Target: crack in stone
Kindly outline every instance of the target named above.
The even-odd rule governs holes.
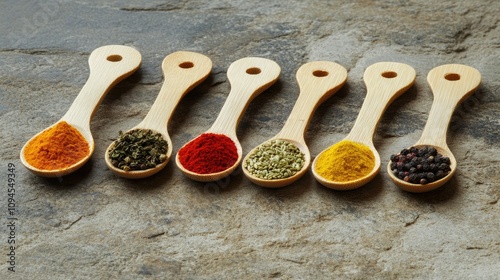
[[[468,246],[467,245],[466,250],[481,250],[485,249],[485,248],[478,246]]]
[[[28,203],[39,199],[40,195],[38,194],[33,198],[29,199],[24,202],[24,203]]]
[[[419,218],[419,214],[417,214],[412,218],[414,219],[410,221],[405,223],[405,227],[407,227],[414,224],[417,220]]]
[[[149,12],[153,11],[160,12],[169,11],[182,10],[182,8],[178,7],[168,7],[162,8],[154,7],[150,8],[132,7],[128,8],[126,6],[125,8],[121,8],[119,9],[123,11],[136,12]]]
[[[277,278],[282,277],[282,273],[280,272],[272,272],[269,276],[269,278]]]
[[[63,229],[67,230],[70,229],[74,224],[81,220],[83,216],[79,216],[76,220],[72,222],[67,226]]]
[[[147,8],[149,7],[125,7],[119,9],[123,11],[134,12],[166,12],[180,10],[187,10],[185,6],[186,6],[186,2],[181,2],[177,5],[174,5],[167,3],[157,5],[153,7]]]
[[[304,261],[296,260],[288,258],[280,258],[283,260],[298,264],[302,264],[306,263]]]
[[[161,232],[157,233],[154,233],[144,237],[144,238],[148,239],[152,239],[166,234],[166,232]]]
[[[217,81],[211,84],[212,88],[213,87],[217,86],[221,84],[223,84],[227,81]]]
[[[0,53],[17,53],[31,55],[54,55],[69,54],[73,54],[85,56],[89,56],[90,54],[91,53],[66,50],[54,49],[19,49],[3,48],[5,49],[0,49]]]

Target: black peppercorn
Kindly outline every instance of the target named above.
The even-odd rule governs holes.
[[[439,165],[439,169],[445,171],[449,171],[450,168],[448,164],[444,163],[442,163]]]
[[[438,166],[434,163],[432,163],[428,166],[430,166],[430,171],[435,172],[437,172],[439,170]]]
[[[393,162],[397,162],[398,160],[398,156],[396,155],[391,155],[390,159],[392,163]]]
[[[434,157],[434,162],[437,163],[441,163],[442,160],[442,156],[439,154]]]
[[[435,177],[435,174],[432,172],[428,172],[426,176],[426,179],[430,182],[434,181]]]
[[[438,180],[444,177],[444,171],[442,170],[438,170],[436,173],[436,179]]]
[[[413,173],[409,175],[409,181],[411,182],[415,182],[417,179],[417,175],[414,173]]]
[[[419,184],[426,184],[443,178],[451,172],[450,163],[450,159],[438,153],[434,147],[425,146],[421,147],[411,147],[407,149],[404,149],[398,154],[391,155],[390,159],[391,161],[390,168],[393,174],[400,179],[410,183]]]
[[[430,167],[428,163],[424,163],[422,167],[422,170],[425,171],[429,171]]]
[[[390,170],[393,170],[397,168],[397,163],[395,162],[391,162],[390,168],[392,169]]]
[[[430,163],[434,163],[434,156],[430,155],[427,159],[427,161],[430,165]]]
[[[449,166],[450,162],[450,159],[447,157],[443,156],[442,158],[442,162],[448,164]]]

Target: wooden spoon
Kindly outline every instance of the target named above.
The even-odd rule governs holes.
[[[326,187],[338,190],[348,190],[357,188],[367,183],[375,177],[380,169],[380,157],[376,149],[373,144],[373,136],[379,121],[383,113],[389,105],[393,101],[404,92],[413,85],[416,75],[415,70],[410,66],[405,64],[392,62],[382,62],[371,65],[364,71],[364,79],[367,89],[367,94],[351,132],[343,139],[363,144],[370,148],[375,157],[375,165],[372,171],[363,177],[355,180],[345,182],[333,181],[327,179],[318,174],[315,167],[319,155],[315,159],[313,163],[312,173],[319,182]],[[328,148],[321,152],[326,152]]]
[[[277,135],[253,149],[245,158],[242,162],[246,162],[255,149],[269,141],[280,139],[288,141],[298,147],[305,156],[305,161],[301,170],[292,176],[282,179],[267,180],[256,177],[245,168],[243,170],[245,176],[255,184],[265,187],[273,188],[282,187],[290,184],[297,180],[306,173],[311,161],[311,156],[304,138],[304,134],[314,112],[319,105],[339,90],[345,83],[347,79],[347,70],[342,66],[333,62],[323,61],[317,61],[304,64],[298,70],[296,76],[300,90],[299,96],[283,128]]]
[[[23,147],[20,153],[20,157],[21,161],[26,168],[39,176],[48,177],[57,177],[69,174],[75,171],[85,164],[89,159],[93,152],[95,147],[90,128],[90,121],[97,108],[105,96],[113,86],[130,75],[138,69],[141,63],[141,54],[133,48],[127,46],[115,45],[109,45],[97,48],[89,56],[90,75],[87,81],[65,115],[57,122],[31,138]],[[89,154],[78,162],[72,165],[62,169],[52,170],[42,170],[34,167],[26,161],[24,154],[25,149],[28,143],[44,131],[51,128],[61,121],[65,121],[79,131],[84,137],[89,145]]]
[[[178,103],[184,95],[207,78],[211,71],[212,67],[212,61],[207,57],[196,52],[179,51],[171,54],[165,57],[162,63],[162,69],[164,77],[164,81],[160,92],[150,110],[142,122],[130,130],[139,129],[148,129],[162,134],[168,145],[167,150],[167,159],[156,167],[144,170],[137,170],[125,171],[112,165],[109,155],[109,151],[114,147],[115,142],[111,143],[105,154],[105,161],[110,170],[125,178],[133,179],[144,178],[152,175],[160,171],[167,165],[172,153],[172,142],[168,133],[168,124],[173,113]]]
[[[456,170],[457,166],[456,159],[447,145],[446,140],[447,129],[453,113],[457,106],[474,92],[478,87],[481,81],[481,75],[479,71],[469,66],[457,64],[447,64],[432,69],[428,74],[427,79],[433,93],[434,99],[429,115],[428,119],[421,136],[414,146],[419,147],[428,146],[432,146],[442,155],[449,157],[451,170],[448,175],[441,179],[427,184],[413,184],[399,179],[391,171],[389,161],[387,169],[389,176],[397,186],[406,191],[418,193],[430,191],[436,189],[444,184],[452,177]]]
[[[228,137],[235,143],[237,150],[238,158],[234,165],[223,171],[215,173],[205,174],[200,174],[190,171],[183,166],[179,159],[179,153],[176,157],[176,163],[179,168],[187,177],[200,182],[216,181],[229,175],[237,168],[241,161],[242,157],[242,147],[237,138],[236,131],[239,122],[249,103],[257,96],[277,81],[281,70],[277,63],[269,59],[254,57],[246,57],[233,62],[228,69],[227,74],[231,86],[231,90],[217,118],[211,127],[206,133],[222,134]],[[182,146],[183,147],[196,139],[196,138]]]

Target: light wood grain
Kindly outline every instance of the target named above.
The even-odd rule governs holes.
[[[124,171],[112,165],[109,155],[109,151],[115,145],[112,142],[105,153],[105,158],[108,168],[118,175],[130,179],[136,179],[148,177],[158,172],[164,168],[171,158],[173,145],[168,132],[168,124],[173,113],[179,102],[185,94],[205,80],[210,74],[212,67],[212,63],[209,58],[199,53],[184,51],[177,51],[165,57],[162,63],[162,68],[164,79],[162,87],[155,101],[150,110],[142,122],[130,130],[142,128],[143,129],[149,129],[161,133],[167,142],[167,159],[162,163],[153,168],[145,170],[140,170]]]
[[[64,116],[57,122],[47,129],[51,128],[61,121],[65,121],[77,129],[85,138],[89,144],[90,151],[88,156],[72,166],[58,170],[40,170],[30,165],[24,158],[24,150],[26,145],[22,147],[20,158],[24,166],[31,171],[40,176],[47,177],[57,177],[72,173],[85,164],[93,153],[95,145],[90,128],[90,121],[96,110],[110,89],[119,82],[129,76],[139,68],[142,59],[140,53],[132,47],[117,45],[109,45],[100,47],[94,50],[89,57],[90,74],[87,81]],[[38,135],[37,133],[32,139]]]
[[[233,62],[228,69],[227,74],[231,87],[230,92],[218,116],[212,126],[205,132],[225,135],[232,139],[236,146],[238,154],[238,158],[235,164],[231,167],[224,171],[210,174],[200,174],[192,172],[184,168],[179,160],[179,155],[176,156],[176,163],[179,168],[187,177],[197,181],[204,182],[215,181],[230,175],[239,165],[242,158],[242,148],[236,134],[236,130],[240,120],[248,105],[253,99],[264,91],[277,81],[281,70],[277,63],[268,59],[256,57],[246,57]]]
[[[459,104],[473,93],[478,87],[481,81],[481,75],[479,71],[469,66],[457,64],[448,64],[434,68],[428,73],[427,80],[433,93],[434,98],[427,121],[421,136],[414,146],[432,146],[436,148],[438,152],[450,158],[450,165],[451,171],[447,176],[437,181],[423,185],[419,184],[412,184],[399,179],[391,171],[389,162],[387,168],[390,177],[397,186],[406,191],[419,193],[433,190],[445,184],[454,174],[457,168],[457,162],[446,141],[447,130],[454,111]]]
[[[305,156],[305,160],[304,165],[301,170],[294,175],[290,177],[282,179],[268,180],[261,179],[253,175],[244,168],[243,169],[245,176],[254,183],[260,186],[274,188],[287,186],[300,178],[306,173],[311,161],[311,157],[309,149],[305,141],[304,136],[308,125],[314,112],[319,105],[339,90],[345,83],[347,79],[347,72],[345,68],[337,63],[325,61],[317,61],[304,64],[297,70],[296,77],[300,89],[299,96],[291,112],[282,129],[277,135],[254,148],[254,150],[259,148],[259,146],[269,141],[276,139],[281,139],[289,141],[298,147]],[[248,153],[243,162],[245,162],[253,150]]]
[[[316,173],[315,168],[316,160],[319,156],[314,159],[312,171],[315,178],[324,186],[337,190],[348,190],[357,188],[371,181],[379,172],[381,163],[380,156],[373,143],[373,137],[381,117],[388,106],[391,103],[404,92],[413,85],[416,75],[415,70],[410,66],[406,64],[393,62],[381,62],[372,65],[367,68],[364,73],[364,80],[367,90],[367,94],[354,125],[350,132],[344,139],[363,144],[369,147],[372,151],[375,157],[375,167],[369,174],[359,179],[347,182],[337,182],[329,180]],[[322,153],[328,149],[327,147]]]

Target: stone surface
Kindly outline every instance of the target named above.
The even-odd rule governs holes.
[[[500,273],[499,149],[500,79],[500,2],[495,0],[461,1],[224,1],[124,1],[120,0],[90,1],[49,0],[44,3],[8,0],[0,2],[0,131],[1,179],[4,187],[0,193],[2,224],[8,225],[8,163],[15,164],[16,184],[15,274],[8,271],[9,229],[4,225],[0,231],[1,249],[0,278],[37,279],[384,279],[496,279]],[[231,62],[246,56],[260,56],[276,60],[283,70],[279,81],[251,103],[238,128],[238,135],[245,153],[278,132],[286,119],[298,95],[295,72],[301,64],[316,60],[333,60],[348,68],[348,82],[341,90],[318,108],[306,133],[306,140],[313,156],[342,138],[350,131],[366,93],[362,78],[365,68],[378,61],[396,61],[412,65],[417,71],[416,84],[389,107],[380,122],[374,140],[385,166],[390,155],[416,142],[425,124],[433,96],[426,82],[427,72],[439,64],[460,63],[476,67],[482,73],[482,83],[477,92],[457,109],[448,132],[448,142],[458,161],[458,171],[447,185],[430,193],[414,194],[403,192],[390,181],[384,167],[372,182],[358,189],[344,192],[330,190],[317,183],[310,172],[293,184],[281,189],[265,189],[252,184],[238,171],[219,182],[199,183],[185,178],[172,161],[157,175],[143,180],[128,180],[117,177],[107,169],[103,159],[104,151],[120,130],[127,130],[141,121],[154,101],[162,84],[161,61],[167,54],[178,50],[196,51],[211,57],[214,66],[210,77],[180,102],[169,126],[175,153],[186,142],[211,126],[231,89],[225,73]],[[80,170],[64,178],[44,179],[29,172],[20,164],[19,151],[29,138],[64,115],[88,77],[88,55],[98,46],[121,43],[137,48],[144,58],[140,70],[114,88],[103,101],[90,123],[97,147],[90,161]]]

